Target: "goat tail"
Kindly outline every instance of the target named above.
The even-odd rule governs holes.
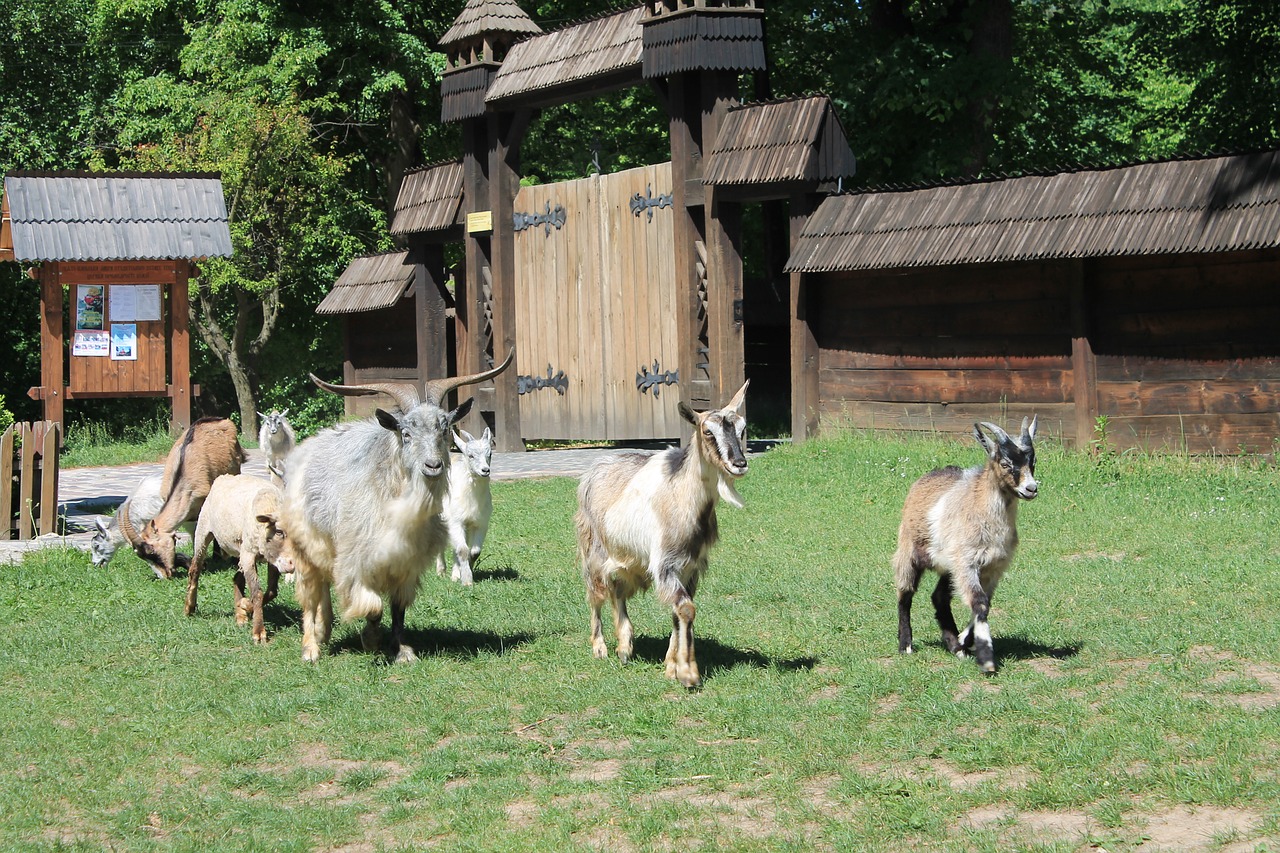
[[[900,533],[898,546],[893,555],[892,563],[895,579],[896,589],[899,595],[906,593],[914,593],[923,574],[926,563],[916,544],[907,536]]]

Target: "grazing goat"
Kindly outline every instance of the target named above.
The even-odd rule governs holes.
[[[1034,447],[1037,419],[1033,417],[1029,424],[1024,417],[1020,438],[1015,441],[996,424],[974,424],[974,435],[988,454],[985,464],[967,469],[950,466],[927,473],[913,484],[906,499],[893,562],[897,587],[900,653],[914,652],[910,615],[913,596],[925,569],[934,570],[941,576],[932,597],[944,644],[950,652],[962,657],[971,649],[984,672],[995,672],[994,654],[988,619],[991,597],[1011,562],[1018,543],[1016,520],[1019,499],[1032,500],[1038,495]],[[972,621],[959,636],[950,607],[953,593],[972,611]]]
[[[194,552],[189,570],[185,614],[191,616],[196,610],[199,580],[210,541],[214,539],[224,555],[240,557],[233,581],[235,590],[234,605],[237,624],[245,626],[252,618],[251,635],[255,642],[261,643],[267,640],[263,617],[263,605],[276,597],[280,572],[291,573],[294,567],[285,530],[278,524],[281,495],[278,487],[264,479],[247,475],[222,475],[214,481],[200,511],[194,536]],[[268,565],[268,584],[264,595],[257,567],[259,560]]]
[[[461,428],[452,440],[462,453],[451,456],[448,488],[445,495],[441,514],[448,534],[448,550],[442,550],[437,557],[437,574],[444,574],[446,556],[452,551],[452,579],[467,587],[473,584],[473,566],[481,551],[492,513],[492,498],[490,486],[491,461],[493,448],[491,431],[487,426],[479,440]]]
[[[748,464],[742,447],[747,423],[741,413],[747,387],[746,382],[724,408],[698,414],[681,402],[678,412],[695,427],[691,444],[652,455],[629,453],[606,457],[582,478],[578,490],[577,534],[590,614],[591,644],[595,658],[608,657],[601,624],[601,607],[605,600],[612,601],[618,656],[625,664],[633,653],[633,633],[626,602],[639,591],[655,586],[659,601],[673,609],[673,629],[665,662],[667,676],[692,689],[702,683],[694,652],[693,625],[696,612],[692,597],[708,564],[708,553],[719,537],[716,507],[720,497],[739,508],[743,505],[732,483],[747,472]]]
[[[403,642],[404,614],[416,597],[420,576],[448,540],[440,514],[447,484],[448,444],[452,426],[471,409],[472,399],[447,412],[441,405],[449,392],[461,386],[485,381],[506,369],[514,359],[512,352],[500,366],[482,373],[426,382],[421,399],[414,384],[380,383],[355,386],[332,385],[311,377],[321,388],[345,395],[387,394],[399,404],[394,412],[377,409],[375,418],[329,428],[302,442],[291,457],[281,516],[294,548],[296,596],[303,611],[302,657],[307,661],[319,660],[321,645],[328,641],[333,618],[330,586],[336,586],[344,619],[366,618],[362,644],[369,650],[379,647],[384,595],[390,598],[392,617],[391,655],[399,662],[415,660],[414,650]]]
[[[120,530],[120,516],[127,514],[135,525],[143,525],[157,514],[163,504],[161,490],[162,475],[156,474],[142,479],[117,510],[117,515],[105,521],[102,517],[95,518],[95,531],[90,543],[91,565],[96,568],[106,567],[120,546],[126,542],[125,534]],[[130,542],[131,547],[136,543]]]
[[[162,477],[161,494],[165,496],[164,504],[138,535],[128,511],[118,514],[120,528],[139,556],[152,564],[153,570],[159,578],[171,578],[179,560],[176,550],[176,531],[184,523],[195,520],[214,480],[225,473],[238,474],[246,458],[239,443],[235,423],[223,418],[201,418],[194,423],[175,444],[168,456]]]
[[[286,459],[296,445],[296,438],[293,430],[286,418],[288,409],[281,412],[272,411],[269,415],[258,414],[263,420],[258,434],[259,447],[264,454],[266,466],[273,483],[281,486],[285,472]]]

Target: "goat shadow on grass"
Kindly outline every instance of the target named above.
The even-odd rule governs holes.
[[[753,650],[744,650],[724,645],[712,638],[695,635],[695,656],[703,678],[709,678],[721,671],[726,671],[741,666],[763,669],[775,668],[785,671],[812,670],[820,661],[815,657],[807,657],[779,660]],[[669,644],[669,637],[658,638],[646,636],[636,636],[633,641],[633,651],[632,660],[664,664]]]
[[[516,581],[520,580],[520,576],[517,570],[509,566],[498,566],[493,568],[478,568],[473,571],[473,581],[476,583],[494,581]]]
[[[1071,643],[1064,646],[1048,646],[1021,635],[1001,636],[997,634],[993,640],[997,668],[1008,662],[1048,658],[1058,660],[1064,660],[1075,657],[1084,648],[1081,643]],[[918,643],[918,647],[927,647],[949,655],[944,644],[938,639],[932,639],[922,644]]]
[[[445,628],[435,629],[422,629],[406,628],[402,639],[412,648],[418,657],[439,656],[457,658],[477,658],[483,651],[501,655],[535,640],[535,635],[523,632],[504,634]],[[389,620],[383,619],[383,646],[377,653],[364,651],[360,636],[364,623],[362,619],[353,622],[354,629],[341,638],[336,638],[330,642],[330,651],[334,653],[347,652],[375,656],[379,662],[392,662],[387,652],[390,632]]]

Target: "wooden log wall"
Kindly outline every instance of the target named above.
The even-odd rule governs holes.
[[[841,273],[821,278],[821,312],[815,320],[818,351],[819,411],[821,425],[914,432],[965,433],[979,420],[1017,426],[1023,416],[1039,415],[1041,433],[1075,441],[1071,349],[1070,270],[1063,264],[1038,263],[1015,265],[977,265],[891,273]]]
[[[832,274],[815,279],[823,310],[813,321],[818,347],[819,412],[823,426],[965,433],[976,419],[1016,425],[1024,415],[1039,414],[1042,432],[1078,447],[1097,439],[1100,420],[1112,449],[1201,454],[1276,451],[1280,426],[1280,251],[1249,252],[934,268],[896,272]],[[1090,375],[1076,377],[1072,357],[1074,337],[1078,366]]]

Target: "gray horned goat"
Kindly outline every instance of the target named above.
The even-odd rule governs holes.
[[[235,591],[234,606],[237,623],[243,626],[252,620],[251,635],[258,644],[267,640],[262,607],[276,597],[280,572],[291,573],[294,569],[288,539],[278,520],[281,495],[278,487],[263,478],[247,475],[221,475],[214,481],[200,511],[194,536],[194,552],[189,571],[185,612],[189,617],[195,613],[200,575],[205,562],[208,545],[214,539],[225,556],[238,556],[238,567],[233,579]],[[268,566],[268,583],[264,594],[257,567],[259,560]]]
[[[665,661],[666,675],[691,689],[702,683],[694,648],[693,627],[696,611],[693,598],[708,563],[709,551],[718,539],[717,504],[721,498],[740,508],[743,504],[732,483],[747,472],[748,464],[743,448],[746,422],[741,413],[747,387],[746,382],[724,408],[696,414],[681,401],[679,413],[695,427],[691,444],[654,454],[625,453],[606,457],[582,477],[578,490],[577,534],[590,614],[591,645],[595,658],[609,656],[602,631],[601,608],[606,599],[612,603],[618,656],[625,664],[633,653],[633,629],[627,611],[627,601],[638,592],[653,587],[660,601],[673,610],[673,628]]]
[[[941,576],[931,598],[945,647],[962,658],[971,651],[984,672],[995,672],[994,654],[988,619],[991,600],[997,586],[1011,562],[1018,543],[1016,519],[1019,502],[1037,497],[1034,440],[1038,420],[1033,417],[1029,424],[1024,417],[1020,438],[1015,440],[993,423],[974,424],[974,435],[988,456],[984,464],[966,469],[950,466],[927,473],[913,484],[906,499],[892,563],[896,578],[899,621],[899,650],[906,655],[914,651],[910,615],[913,596],[925,570],[934,570]],[[950,606],[955,594],[973,614],[968,627],[959,634]]]
[[[161,508],[139,533],[136,529],[127,511],[118,515],[121,532],[133,544],[137,555],[149,562],[159,578],[171,578],[180,558],[176,552],[176,530],[186,522],[195,521],[214,480],[222,474],[238,474],[246,458],[239,443],[235,424],[226,418],[201,418],[191,425],[170,451],[162,474],[161,493],[165,498]]]
[[[296,596],[301,606],[303,627],[302,654],[305,661],[316,661],[330,634],[333,618],[330,588],[336,586],[344,619],[366,618],[361,640],[367,650],[379,645],[384,596],[389,597],[392,614],[391,655],[398,661],[414,661],[415,651],[403,641],[405,611],[416,597],[421,574],[447,542],[444,524],[440,517],[447,481],[449,435],[454,424],[470,410],[472,399],[450,411],[441,407],[448,393],[460,386],[482,382],[504,371],[513,360],[514,352],[500,365],[483,373],[426,382],[421,398],[414,384],[378,383],[351,386],[333,385],[311,377],[319,387],[344,395],[388,394],[399,406],[393,411],[378,409],[374,418],[331,427],[303,441],[290,457],[282,518],[294,548]]]
[[[437,556],[437,574],[443,574],[447,558],[452,557],[452,579],[466,586],[472,585],[474,565],[480,554],[488,529],[493,507],[490,485],[491,463],[493,449],[492,432],[487,426],[479,439],[460,428],[452,440],[461,453],[451,455],[448,486],[441,513],[448,535],[448,547]]]
[[[117,509],[116,515],[105,520],[101,517],[94,518],[95,530],[90,542],[91,565],[98,569],[107,565],[121,545],[128,541],[120,528],[121,517],[127,517],[136,531],[136,525],[144,525],[158,513],[164,502],[161,492],[162,475],[156,474],[143,478]],[[138,543],[129,542],[130,548]]]
[[[268,415],[258,414],[262,421],[258,434],[259,448],[263,452],[267,469],[273,483],[278,485],[282,484],[285,471],[286,459],[296,445],[295,434],[287,419],[288,408],[281,412],[273,411]]]

